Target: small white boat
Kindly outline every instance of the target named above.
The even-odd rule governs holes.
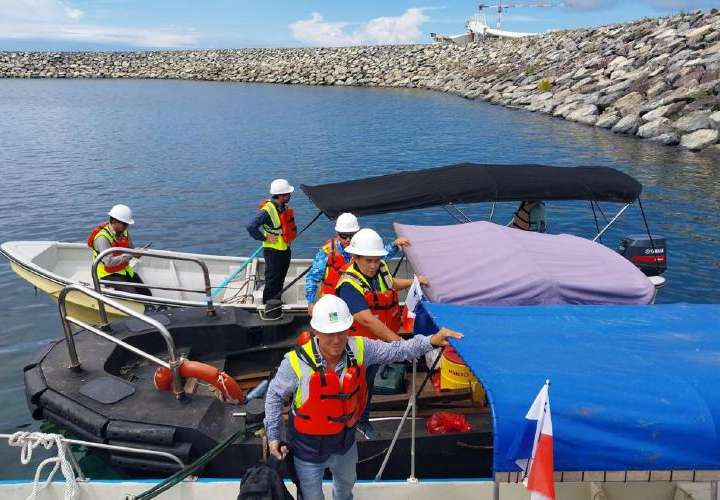
[[[91,270],[93,261],[92,252],[84,243],[68,243],[53,241],[11,241],[0,244],[0,252],[9,260],[11,267],[16,274],[55,300],[66,285],[78,283],[93,288]],[[170,307],[207,306],[203,268],[195,262],[147,255],[139,259],[134,266],[146,284],[153,285],[153,297],[119,291],[109,287],[102,287],[102,292],[138,312],[162,306]],[[214,300],[217,305],[256,310],[262,307],[262,295],[264,284],[264,258],[255,258],[250,261],[238,275],[216,294]],[[199,259],[207,267],[210,283],[214,290],[245,263],[247,259],[243,257],[208,255],[177,252],[148,251],[149,254],[167,254],[183,258]],[[98,318],[98,304],[84,295],[71,293],[68,299],[68,310],[77,316],[95,322]],[[307,304],[304,294],[304,279],[298,279],[282,296],[284,311],[306,312]],[[297,278],[311,263],[311,259],[293,259],[286,280],[287,285]],[[110,317],[120,317],[125,315],[112,309],[107,309]]]

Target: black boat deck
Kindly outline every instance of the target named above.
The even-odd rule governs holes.
[[[244,416],[232,416],[245,410],[244,406],[222,403],[202,384],[185,383],[194,392],[178,402],[170,392],[156,390],[153,383],[154,364],[96,335],[83,330],[74,336],[82,371],[69,371],[67,348],[64,340],[51,345],[24,369],[28,403],[35,418],[49,420],[80,438],[97,442],[147,448],[173,453],[187,463],[226,439],[246,424]],[[219,309],[218,317],[208,319],[200,309],[177,309],[152,316],[164,323],[174,338],[177,352],[187,358],[219,366],[232,375],[266,372],[277,365],[307,321],[307,315],[287,316],[276,322],[263,322],[256,316],[239,309]],[[487,410],[456,401],[458,395],[437,396],[429,383],[421,397],[416,425],[418,477],[482,477],[488,475],[492,465],[492,436],[490,419]],[[368,440],[358,432],[359,456],[358,474],[361,479],[375,477],[409,397],[402,396],[374,396],[371,418],[384,417],[374,423],[377,439]],[[249,431],[243,440],[237,442],[206,467],[204,475],[237,477],[262,456],[262,441]],[[113,335],[162,359],[167,359],[165,344],[160,335],[135,319],[113,324]],[[425,427],[425,416],[442,409],[464,412],[474,429],[464,434],[429,435]],[[173,471],[177,466],[161,459],[150,459],[114,452],[108,456],[111,463],[136,475]],[[387,479],[406,478],[410,471],[410,421],[404,425],[383,477]]]

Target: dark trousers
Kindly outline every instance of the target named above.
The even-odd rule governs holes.
[[[137,283],[144,284],[138,273],[135,273],[133,277],[122,274],[110,274],[103,278],[104,280],[111,281],[115,281],[131,283]],[[116,290],[131,293],[149,296],[152,296],[151,290],[143,287],[137,287],[130,285],[109,285]]]
[[[290,265],[291,255],[291,248],[283,251],[268,248],[263,248],[263,254],[265,261],[265,284],[263,292],[263,305],[269,300],[275,298],[280,299],[280,297],[274,297],[280,293],[283,288],[285,279]]]

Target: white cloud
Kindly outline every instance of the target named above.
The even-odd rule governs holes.
[[[310,19],[300,20],[290,24],[289,27],[294,38],[303,43],[311,45],[336,46],[386,44],[402,44],[415,43],[421,39],[423,35],[419,27],[429,20],[421,8],[410,8],[401,15],[392,17],[387,16],[375,18],[361,25],[345,22],[335,22],[325,21],[322,15],[316,12],[312,14]]]
[[[173,28],[139,28],[93,25],[80,22],[84,12],[61,0],[0,0],[0,39],[31,40],[55,40],[69,42],[95,43],[159,48],[166,47],[181,47],[197,45],[199,36],[191,30],[180,30]]]

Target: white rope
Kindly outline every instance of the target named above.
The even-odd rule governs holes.
[[[26,466],[32,458],[33,450],[39,446],[43,446],[46,450],[50,450],[54,444],[58,449],[57,456],[46,459],[40,463],[36,469],[32,491],[26,500],[34,500],[38,492],[44,489],[49,485],[59,467],[65,479],[64,500],[77,500],[79,496],[79,489],[72,464],[66,456],[66,451],[68,451],[61,435],[38,432],[16,432],[9,439],[9,446],[21,447],[21,463]],[[39,484],[43,468],[50,463],[54,465],[43,485]]]

